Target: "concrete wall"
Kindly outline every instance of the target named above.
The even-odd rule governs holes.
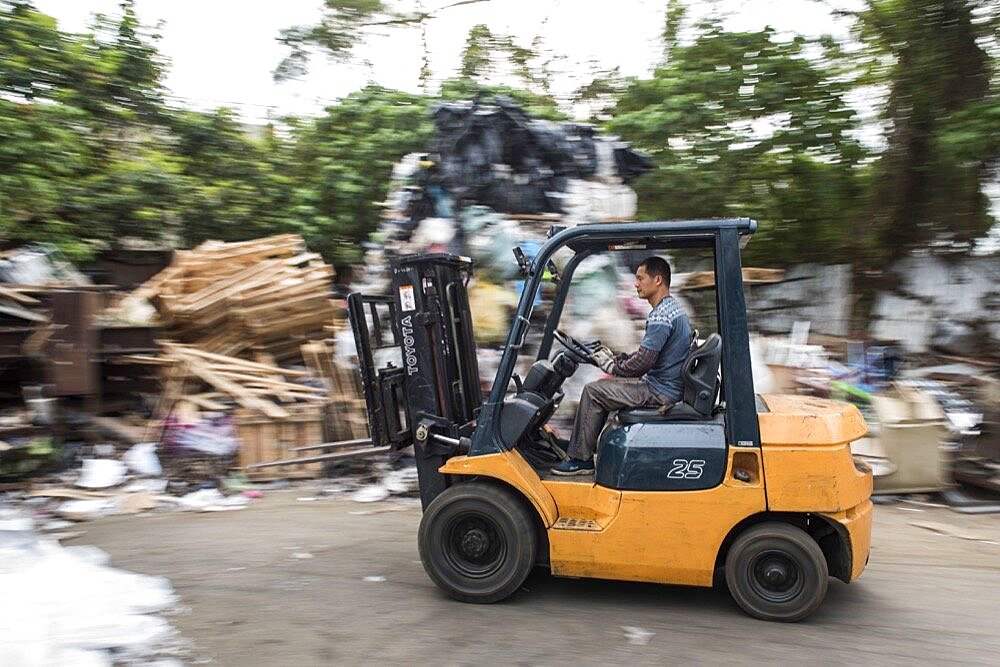
[[[940,328],[946,326],[953,331],[961,331],[970,342],[967,348],[1000,356],[1000,256],[966,258],[956,262],[948,262],[935,257],[912,257],[899,261],[888,270],[900,279],[897,289],[877,294],[868,328],[870,336],[879,339],[900,341],[905,349],[912,352],[927,352],[933,342],[944,340]],[[850,265],[827,266],[808,264],[791,268],[781,284],[750,286],[747,296],[751,327],[763,333],[788,333],[794,321],[809,320],[813,332],[841,336],[847,336],[853,295]]]
[[[795,321],[806,320],[812,322],[810,331],[843,337],[848,334],[852,300],[851,287],[851,267],[847,265],[831,265],[803,264],[787,270],[784,282],[772,284],[748,286],[747,300],[751,328],[766,334],[781,334],[789,332]]]
[[[965,329],[968,335],[982,339],[980,346],[986,351],[991,347],[995,355],[1000,347],[1000,257],[981,257],[967,258],[955,263],[932,257],[915,257],[902,260],[891,268],[901,281],[900,288],[890,293],[882,293],[877,296],[869,329],[875,338],[900,340],[907,350],[919,352],[927,351],[936,336],[940,336],[939,325],[949,323]]]

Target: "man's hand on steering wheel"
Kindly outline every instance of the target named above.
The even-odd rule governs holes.
[[[615,354],[606,346],[600,343],[596,350],[590,356],[591,362],[596,366],[606,373],[613,374],[613,370],[615,365]]]
[[[560,330],[556,330],[553,337],[564,347],[571,358],[579,363],[591,364],[600,368],[610,374],[614,364],[614,355],[612,351],[597,340],[586,343],[580,341]]]

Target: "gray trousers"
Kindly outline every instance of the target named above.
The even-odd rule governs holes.
[[[582,393],[574,424],[572,438],[567,452],[570,457],[581,460],[591,460],[596,452],[599,437],[610,411],[628,408],[670,406],[675,402],[654,392],[643,379],[614,377],[597,380],[586,385]]]

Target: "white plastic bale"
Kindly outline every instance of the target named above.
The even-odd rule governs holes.
[[[94,547],[63,548],[56,542],[42,539],[31,533],[18,534],[4,531],[0,533],[0,590],[4,590],[4,603],[0,608],[0,665],[111,665],[112,661],[128,663],[156,653],[176,642],[176,633],[165,620],[152,614],[166,610],[176,605],[176,598],[168,581],[164,578],[133,573],[106,566],[107,555]]]

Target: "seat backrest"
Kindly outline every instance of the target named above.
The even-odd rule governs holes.
[[[713,333],[700,345],[693,344],[682,366],[683,402],[703,416],[709,416],[713,411],[718,390],[719,379],[718,375],[721,362],[722,340],[718,333]]]

